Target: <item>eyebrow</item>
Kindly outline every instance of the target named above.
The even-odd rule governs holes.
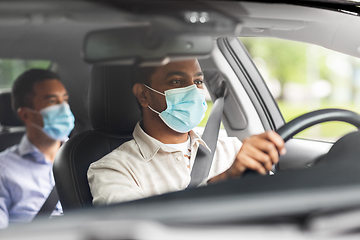
[[[51,95],[47,95],[46,94],[45,99],[53,98],[54,96],[55,98],[59,96],[52,94]],[[68,97],[69,96],[67,92],[66,94],[62,95]]]
[[[196,77],[200,76],[204,76],[204,73],[203,72],[199,72],[194,75]]]
[[[172,77],[170,76],[177,75],[185,77],[189,75],[185,72],[181,71],[172,71],[174,72],[170,72],[166,74],[165,78]],[[197,72],[194,76],[194,77],[203,76],[204,76],[204,73],[202,72]]]

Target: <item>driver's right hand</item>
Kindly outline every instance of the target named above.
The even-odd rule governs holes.
[[[282,138],[274,131],[268,131],[261,134],[252,136],[243,140],[242,146],[233,163],[230,168],[221,174],[210,179],[208,183],[216,182],[228,179],[241,177],[244,172],[249,169],[257,172],[263,175],[267,174],[268,172],[272,170],[274,164],[278,163],[279,159],[279,154],[283,155],[286,153],[285,144]]]
[[[282,155],[286,154],[285,144],[282,138],[274,131],[268,131],[261,134],[252,136],[243,140],[243,144],[234,162],[231,167],[227,170],[227,174],[229,178],[239,177],[248,169],[253,170],[259,173],[264,175],[271,171],[274,164],[278,163],[279,159],[279,154]]]

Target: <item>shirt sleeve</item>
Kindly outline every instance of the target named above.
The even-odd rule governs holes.
[[[88,172],[88,177],[89,185],[93,199],[93,205],[97,206],[113,204],[126,201],[129,201],[146,197],[145,193],[139,184],[136,178],[135,174],[132,173],[131,169],[126,168],[125,166],[120,163],[118,164],[114,164],[111,162],[107,161],[109,157],[105,156],[103,159],[90,165]]]
[[[3,177],[2,175],[0,178],[0,229],[2,229],[8,227],[9,221],[9,217],[8,208],[10,203],[9,198],[10,200],[10,195],[7,189],[4,184]]]

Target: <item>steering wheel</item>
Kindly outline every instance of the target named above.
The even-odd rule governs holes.
[[[307,113],[296,118],[279,128],[276,132],[282,137],[285,142],[295,135],[303,130],[312,126],[319,123],[330,121],[340,121],[352,124],[359,129],[360,127],[360,115],[354,112],[348,110],[340,109],[323,109]]]
[[[303,130],[319,123],[331,121],[340,121],[345,122],[351,124],[360,129],[360,115],[354,112],[348,110],[340,109],[321,109],[323,110],[318,110],[307,113],[296,118],[287,123],[275,131],[283,138],[284,142],[288,141],[292,137]],[[346,135],[337,141],[327,155],[330,155],[328,159],[335,158],[329,153],[334,153],[338,154],[340,152],[339,149],[344,148],[343,143],[345,139],[341,141],[345,136],[348,139],[353,138],[357,138],[357,136],[352,136],[348,137]],[[252,170],[247,170],[243,173],[242,177],[253,175],[259,175],[258,173]],[[358,131],[356,135],[360,135],[360,131]],[[352,140],[346,140],[347,141],[354,141]],[[341,146],[341,147],[336,146],[338,145]]]

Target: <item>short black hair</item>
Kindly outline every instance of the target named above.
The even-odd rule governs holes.
[[[135,66],[134,69],[133,85],[137,83],[141,83],[151,86],[151,77],[155,72],[157,67],[143,67]]]
[[[35,83],[43,81],[52,79],[56,79],[60,81],[59,75],[51,71],[42,69],[30,69],[19,76],[14,82],[12,86],[12,107],[14,112],[16,113],[18,108],[23,107],[27,107],[32,108],[33,103],[33,99],[35,95],[33,88]]]
[[[157,68],[158,67],[141,67],[137,65],[135,65],[133,69],[133,85],[137,84],[135,83],[140,83],[145,84],[150,87],[151,87],[151,77],[155,72]],[[137,99],[137,103],[140,110],[141,110],[141,115],[143,110],[141,105],[139,101]]]

